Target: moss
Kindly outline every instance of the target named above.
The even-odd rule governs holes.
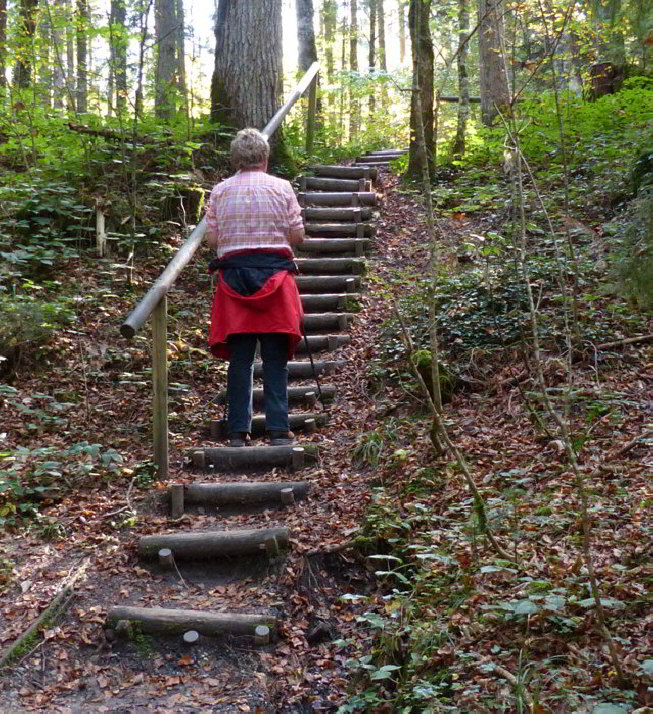
[[[37,645],[41,637],[41,630],[48,625],[44,622],[41,628],[34,631],[15,647],[7,660],[6,665],[9,666],[18,662]]]
[[[440,362],[439,367],[440,390],[442,401],[445,404],[451,401],[453,395],[460,384],[458,377],[444,364]],[[430,350],[426,349],[422,349],[415,352],[414,357],[417,368],[425,383],[432,397],[433,397],[432,365],[432,359]]]

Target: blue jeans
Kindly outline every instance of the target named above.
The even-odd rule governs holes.
[[[287,362],[288,356],[288,336],[284,333],[243,333],[229,336],[228,341],[231,352],[228,370],[227,392],[228,396],[228,431],[230,435],[236,432],[251,432],[252,407],[253,368],[257,339],[260,343],[263,366],[264,395],[266,426],[266,431],[289,431],[287,386],[288,376]]]

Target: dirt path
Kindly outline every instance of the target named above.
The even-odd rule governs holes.
[[[88,573],[67,613],[46,631],[44,641],[27,648],[18,664],[3,678],[0,705],[5,711],[311,711],[332,711],[345,695],[349,674],[343,669],[344,657],[329,642],[345,635],[354,618],[350,604],[338,600],[342,594],[366,592],[370,586],[369,575],[356,557],[345,552],[328,552],[350,539],[359,526],[369,495],[368,479],[351,465],[351,452],[358,434],[375,426],[379,406],[367,391],[365,370],[373,351],[382,307],[373,286],[352,329],[350,344],[337,353],[348,365],[338,379],[339,392],[328,425],[309,439],[323,446],[320,464],[300,474],[313,484],[312,497],[283,512],[260,510],[227,516],[229,528],[286,525],[291,529],[291,548],[287,559],[263,566],[241,561],[216,568],[183,568],[184,579],[143,566],[134,555],[137,538],[169,528],[162,484],[147,482],[149,406],[146,341],[127,342],[116,338],[118,321],[133,300],[120,285],[93,280],[91,271],[80,265],[75,275],[82,295],[97,297],[78,301],[79,323],[57,340],[58,359],[47,367],[49,394],[62,401],[61,391],[80,399],[66,410],[67,430],[62,434],[46,425],[32,436],[14,406],[7,405],[14,420],[8,442],[58,446],[84,440],[116,449],[126,458],[116,473],[105,478],[93,473],[76,481],[82,489],[41,510],[49,520],[62,524],[64,538],[46,542],[29,530],[4,539],[1,556],[12,566],[1,607],[5,645],[11,642],[49,601],[62,579],[87,558]],[[171,295],[171,383],[188,383],[191,389],[172,392],[171,439],[171,481],[184,482],[194,477],[181,467],[186,449],[207,441],[206,419],[215,416],[214,396],[224,385],[224,371],[193,350],[203,348],[210,288],[201,265],[189,269]],[[220,611],[237,607],[248,612],[274,611],[282,622],[279,643],[255,651],[250,641],[230,640],[217,646],[206,640],[190,651],[177,642],[143,637],[129,643],[107,639],[103,624],[108,606],[125,602]],[[16,381],[13,401],[42,406],[33,393],[44,394],[43,373]],[[395,217],[386,218],[383,210],[377,260],[393,262],[392,249],[386,257],[385,244],[396,232]],[[192,514],[193,529],[216,528],[215,515]],[[383,194],[391,195],[395,179],[387,177]],[[279,478],[273,470],[261,478]]]

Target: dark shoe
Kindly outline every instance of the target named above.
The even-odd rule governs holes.
[[[267,434],[269,444],[273,446],[281,446],[296,444],[295,434],[291,431],[269,431]]]
[[[250,435],[246,432],[235,432],[229,435],[228,444],[231,447],[243,447],[247,445],[250,441]]]

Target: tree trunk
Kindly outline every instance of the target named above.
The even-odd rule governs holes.
[[[419,78],[417,83],[420,101],[416,102],[416,91],[412,93],[410,122],[411,134],[407,176],[417,179],[422,178],[423,170],[417,138],[417,113],[421,107],[422,124],[424,128],[424,139],[428,161],[428,171],[430,176],[433,170],[434,160],[434,116],[433,112],[434,98],[433,86],[434,68],[434,55],[429,22],[431,0],[411,0],[409,11],[409,27],[411,40],[413,60],[413,72]],[[416,36],[416,27],[419,27],[419,36]]]
[[[399,43],[400,65],[403,65],[405,60],[406,43],[405,22],[405,0],[397,0],[398,20]]]
[[[386,41],[385,38],[385,19],[384,0],[377,0],[377,20],[378,42],[379,67],[383,73],[387,73]],[[383,83],[381,90],[381,102],[384,108],[388,106],[388,94],[386,85]]]
[[[51,19],[49,13],[42,13],[39,25],[39,91],[42,106],[48,110],[51,108],[52,86],[52,71],[50,51],[52,31]]]
[[[88,43],[88,38],[87,33],[89,25],[89,13],[87,0],[77,0],[76,29],[77,80],[76,85],[76,101],[77,113],[82,114],[87,113],[88,78],[87,65]]]
[[[317,53],[313,21],[314,15],[313,0],[296,0],[297,37],[298,39],[298,67],[301,74],[306,72],[313,62],[317,61]]]
[[[338,141],[341,146],[344,138],[344,134],[345,128],[344,124],[345,104],[345,93],[344,80],[341,80],[340,88],[339,125]],[[342,39],[341,54],[341,71],[343,75],[347,68],[347,53],[346,51],[347,45],[348,23],[346,17],[343,17],[341,24],[341,35]]]
[[[470,22],[469,5],[469,0],[458,0],[459,12],[459,44],[457,58],[459,97],[456,135],[453,146],[453,158],[465,156],[465,143],[466,127],[469,115],[469,80],[467,71],[469,20]]]
[[[0,0],[0,90],[6,88],[6,50],[7,28],[7,0]]]
[[[176,38],[176,70],[177,88],[184,104],[187,105],[186,92],[185,52],[185,17],[183,0],[175,0],[176,20],[177,25]]]
[[[386,46],[385,33],[385,21],[384,0],[377,0],[376,4],[377,6],[378,45],[379,64],[380,68],[383,72],[387,72]]]
[[[323,41],[325,57],[327,84],[332,85],[334,78],[335,67],[334,56],[334,45],[337,22],[337,5],[335,0],[323,0],[322,7],[322,23],[324,32]]]
[[[118,113],[124,110],[126,102],[126,54],[127,44],[125,23],[126,19],[126,6],[124,0],[111,0],[109,46],[110,44],[110,67],[108,95],[109,117],[114,109]],[[115,103],[114,100],[114,90],[115,92]]]
[[[357,0],[350,0],[350,24],[349,47],[349,63],[351,72],[358,72],[358,20],[357,13],[358,7]],[[349,137],[352,141],[357,135],[360,128],[360,106],[353,83],[350,81],[349,95],[350,101],[350,126]]]
[[[29,87],[31,82],[32,68],[34,53],[34,37],[36,29],[36,17],[38,4],[38,0],[21,0],[19,11],[19,15],[18,36],[20,45],[19,58],[17,59],[14,71],[14,84],[17,88],[24,89]]]
[[[376,67],[376,30],[377,8],[377,0],[367,0],[369,16],[369,37],[368,60],[368,72],[373,73]],[[374,84],[372,84],[372,88],[370,92],[369,101],[369,118],[370,124],[374,119],[374,115],[376,108],[376,101]]]
[[[115,91],[115,106],[117,114],[125,111],[127,100],[127,56],[128,34],[126,26],[126,5],[124,0],[112,0],[112,7],[113,29],[112,39],[113,63],[112,70],[114,75]]]
[[[64,36],[62,30],[65,22],[66,14],[66,8],[64,0],[55,0],[54,6],[53,10],[47,10],[51,17],[52,31],[52,51],[53,55],[52,80],[52,106],[56,109],[63,109],[66,92],[66,73],[64,67],[65,57]]]
[[[155,0],[155,28],[156,50],[155,89],[155,114],[158,120],[171,120],[175,110],[175,103],[173,94],[176,64],[177,35],[176,17],[176,5],[175,0]]]
[[[75,52],[74,48],[75,30],[73,4],[73,0],[62,0],[65,4],[65,10],[67,18],[66,27],[66,84],[67,108],[70,113],[76,113],[75,96],[75,86],[74,82],[75,70]]]
[[[509,86],[503,50],[504,30],[503,14],[504,10],[503,0],[479,0],[479,40],[481,115],[483,123],[487,126],[491,126],[499,111],[505,112],[510,104]]]
[[[153,0],[148,0],[147,6],[141,6],[139,13],[139,56],[137,70],[137,79],[134,103],[134,119],[136,120],[142,116],[143,106],[143,77],[145,69],[145,62],[146,44],[148,37],[148,32],[149,14]]]
[[[240,128],[250,126],[261,130],[273,115],[279,104],[282,76],[282,54],[281,0],[259,0],[255,2],[238,2],[234,0],[219,0],[215,30],[216,45],[215,52],[215,66],[212,79],[211,94],[211,116],[213,120]]]

